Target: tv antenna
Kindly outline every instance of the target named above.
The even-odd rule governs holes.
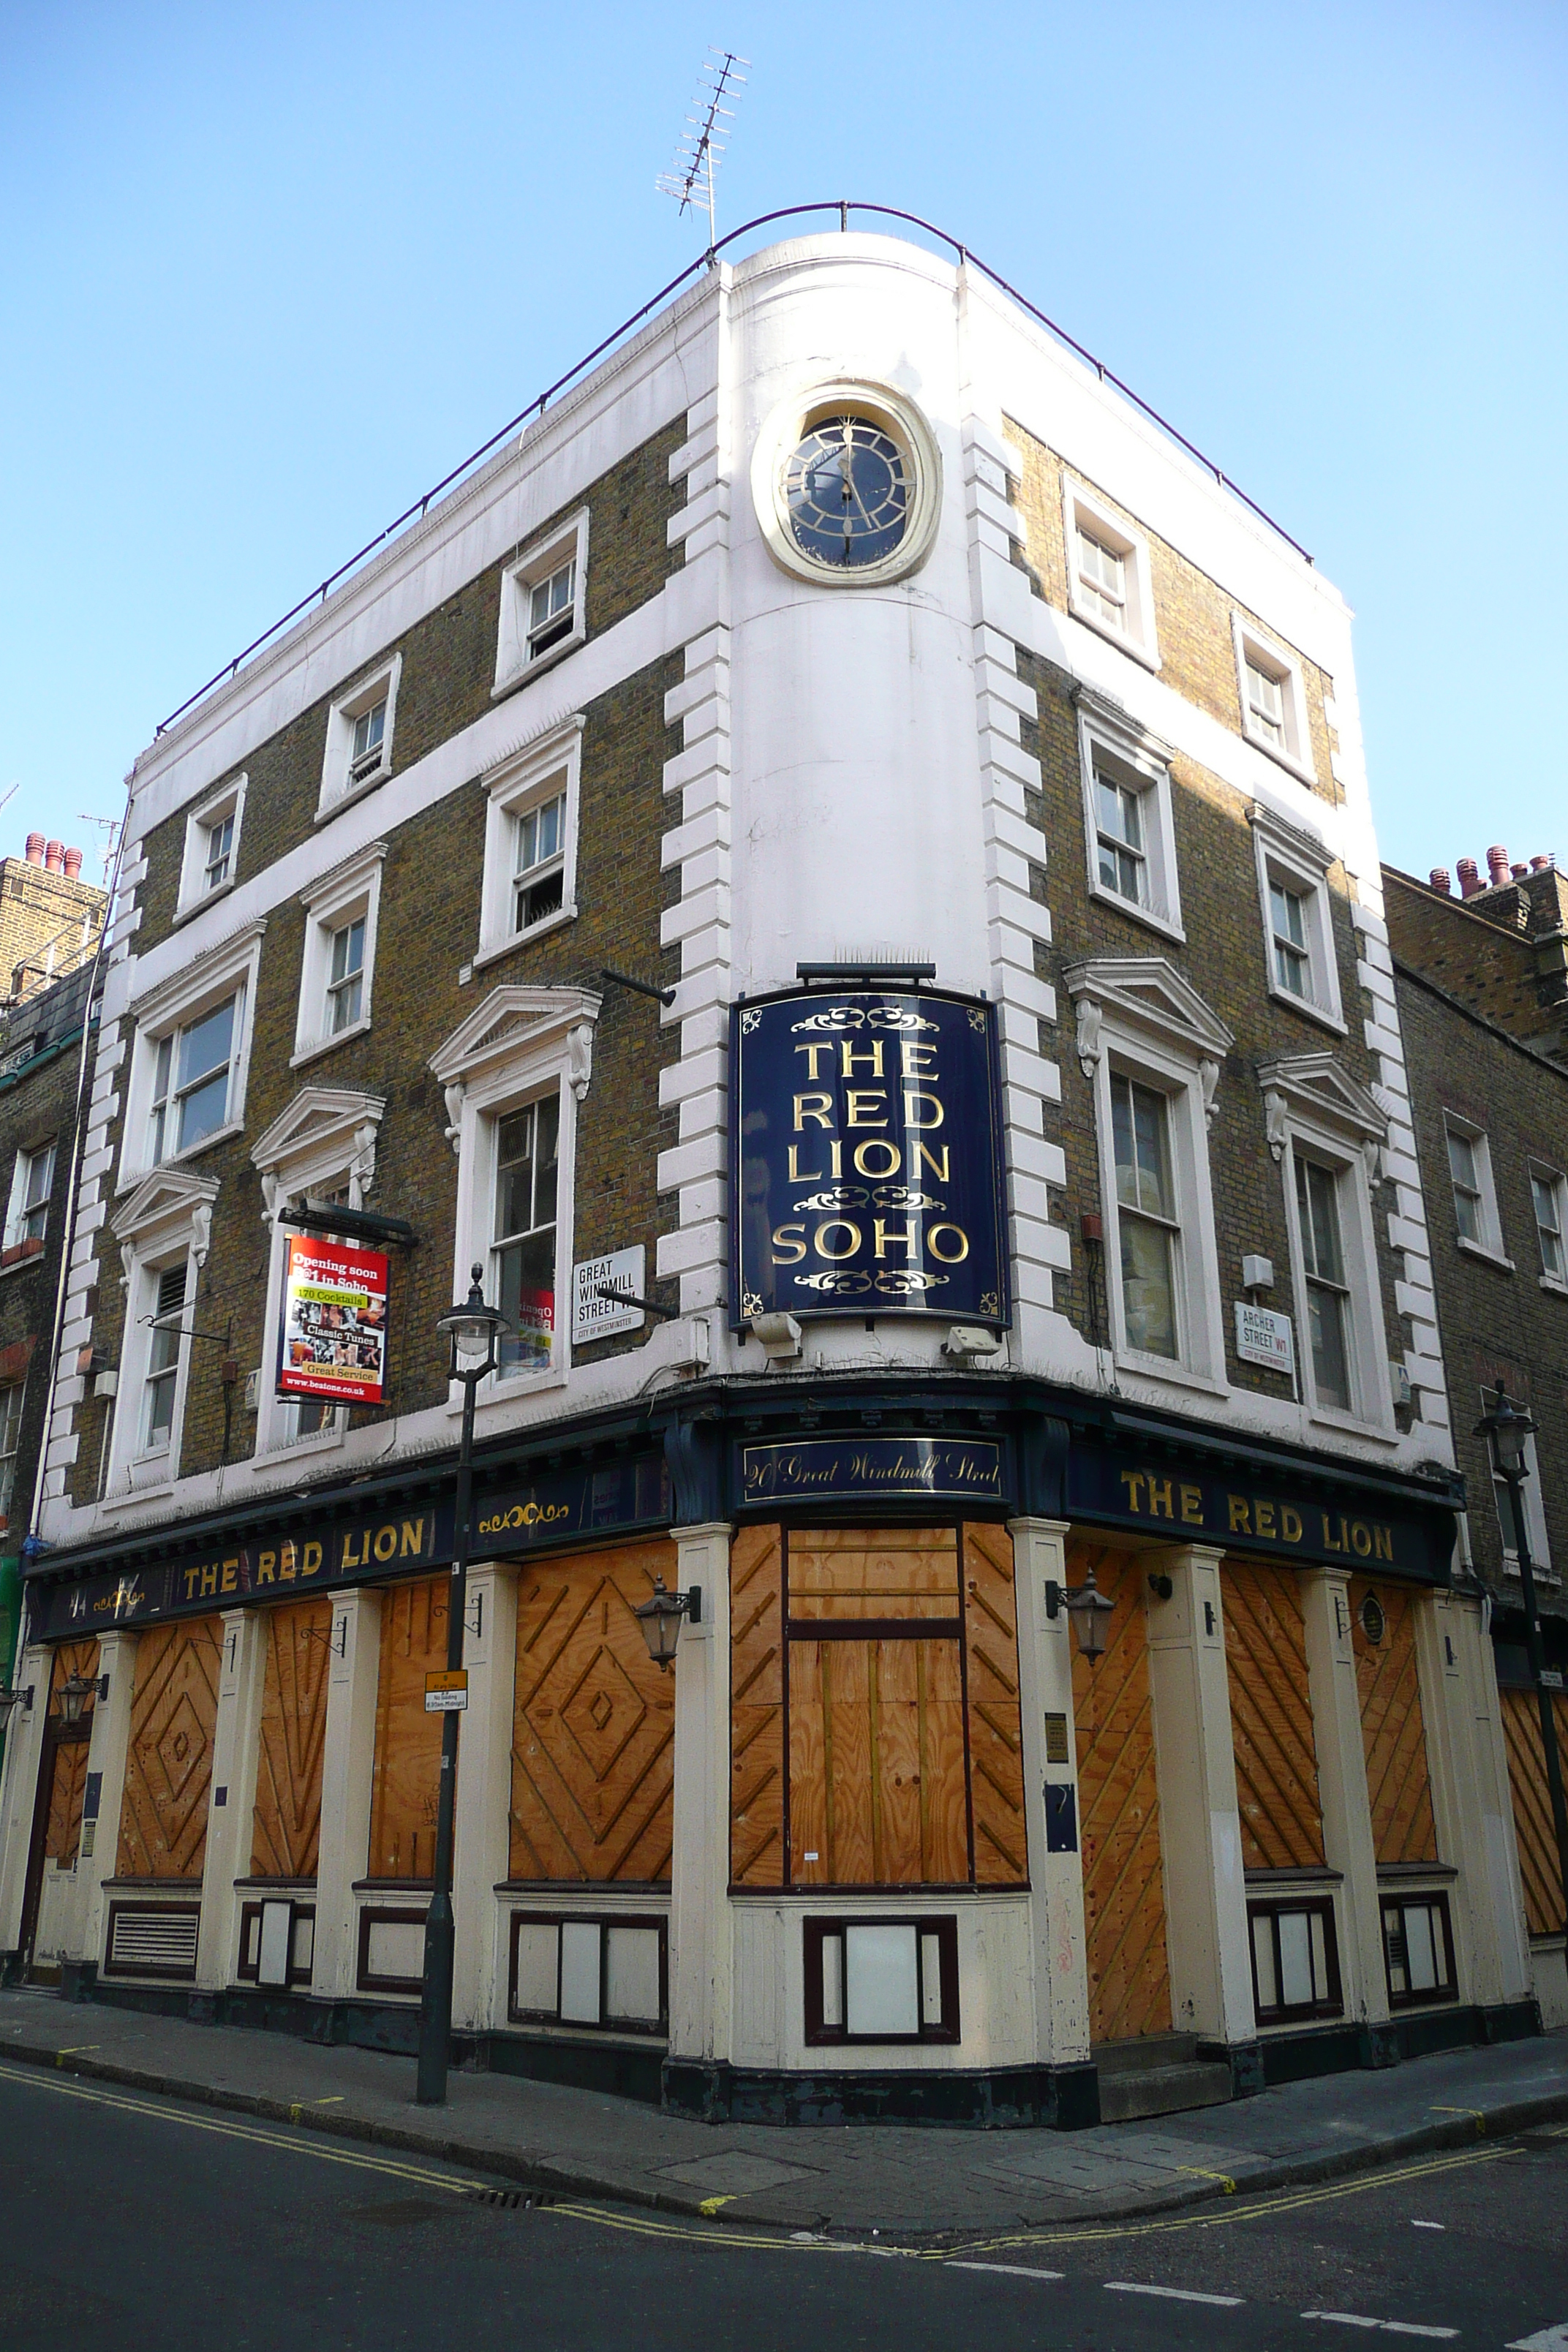
[[[682,213],[698,202],[705,201],[708,215],[710,254],[716,243],[715,173],[733,121],[734,108],[725,103],[726,97],[737,97],[747,77],[738,69],[751,62],[730,50],[712,47],[708,51],[700,70],[698,89],[670,169],[656,181],[657,189],[676,198]]]
[[[120,826],[120,820],[100,817],[79,812],[78,822],[98,828],[103,835],[103,887],[107,887],[112,866]]]

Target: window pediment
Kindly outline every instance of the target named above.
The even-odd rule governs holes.
[[[1068,967],[1064,976],[1079,1014],[1076,1048],[1084,1075],[1091,1076],[1103,1053],[1103,1025],[1130,1028],[1178,1050],[1198,1065],[1211,1117],[1220,1065],[1236,1042],[1232,1032],[1167,958],[1096,959]]]
[[[447,1131],[456,1151],[459,1145],[463,1097],[520,1063],[565,1055],[565,1078],[578,1102],[584,1097],[591,1081],[594,1031],[603,998],[592,992],[571,987],[546,987],[510,984],[496,988],[430,1058],[429,1066],[445,1089],[449,1124]]]
[[[357,1180],[362,1195],[374,1186],[378,1127],[385,1108],[385,1098],[360,1090],[306,1087],[257,1141],[250,1157],[261,1175],[266,1222],[272,1223],[279,1195],[307,1179],[310,1169],[318,1161],[344,1169]]]
[[[210,1241],[212,1210],[220,1188],[219,1181],[174,1167],[156,1170],[144,1178],[110,1219],[116,1240],[140,1254],[160,1242],[175,1237],[183,1223],[190,1227],[197,1265],[205,1263]]]
[[[1336,1132],[1366,1154],[1370,1172],[1374,1169],[1376,1154],[1388,1131],[1389,1117],[1372,1091],[1343,1069],[1331,1053],[1326,1051],[1259,1063],[1257,1073],[1264,1094],[1267,1137],[1275,1160],[1282,1160],[1292,1116],[1311,1120]]]

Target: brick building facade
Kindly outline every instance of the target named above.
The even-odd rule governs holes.
[[[1488,1847],[1507,1776],[1481,1606],[1450,1581],[1458,1503],[1422,1186],[1342,600],[1300,553],[969,268],[890,240],[844,233],[716,267],[298,624],[166,729],[139,761],[94,1077],[28,1629],[37,1674],[97,1678],[60,1964],[111,1999],[186,1984],[236,2016],[315,2003],[314,2028],[409,2047],[430,1874],[437,1744],[423,1674],[445,1658],[457,1401],[435,1322],[475,1265],[512,1333],[479,1402],[457,1857],[458,2025],[495,2063],[577,2074],[712,2115],[932,2114],[1069,2126],[1533,2024],[1515,1858]],[[281,1333],[287,1242],[395,1225],[384,1403],[349,1409],[280,1392],[332,1319]],[[76,1801],[33,1727],[0,1791],[0,1948],[39,1967],[37,1891],[20,1859]],[[673,1677],[653,1666],[635,1612],[660,1580],[689,1597]],[[592,1266],[617,1252],[633,1302],[600,1337]]]

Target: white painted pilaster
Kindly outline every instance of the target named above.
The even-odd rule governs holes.
[[[468,1675],[468,1707],[461,1718],[456,1802],[453,1899],[456,1927],[453,2021],[461,2030],[486,2032],[503,2022],[496,2006],[500,1923],[495,1887],[509,1875],[510,1772],[516,1649],[518,1570],[514,1565],[488,1563],[469,1569],[463,1659]]]
[[[1460,1998],[1489,2005],[1529,1998],[1532,1979],[1492,1644],[1478,1603],[1452,1592],[1435,1592],[1415,1606],[1416,1649],[1439,1857],[1460,1872],[1449,1890],[1458,1950]]]
[[[318,1998],[348,1997],[354,1990],[357,1962],[353,1885],[367,1866],[378,1680],[382,1598],[376,1590],[356,1590],[334,1595],[322,1773],[322,1793],[311,1992]]]
[[[223,1612],[220,1622],[221,1651],[195,1981],[202,1990],[220,1990],[233,1979],[237,1956],[236,1877],[249,1869],[265,1662],[265,1631],[260,1612],[237,1610]]]
[[[31,1708],[12,1708],[7,1723],[0,1824],[0,1951],[10,1952],[18,1946],[44,1737],[47,1719],[53,1651],[38,1645],[18,1650],[13,1671],[13,1687],[34,1692]]]
[[[1087,2062],[1089,2053],[1089,1990],[1080,1852],[1047,1853],[1045,1783],[1071,1785],[1081,1842],[1073,1693],[1071,1622],[1064,1610],[1053,1620],[1046,1614],[1046,1584],[1068,1582],[1064,1550],[1068,1525],[1039,1517],[1010,1522],[1014,1550],[1026,1816],[1031,1895],[1036,2036],[1038,2063],[1054,2066]],[[1047,1714],[1065,1718],[1067,1761],[1047,1761],[1045,1730]]]
[[[729,1848],[730,1527],[724,1522],[673,1530],[679,1549],[679,1586],[701,1588],[701,1622],[682,1624],[676,1663],[672,1862],[669,1944],[669,2055],[723,2063],[731,2055],[732,1967],[731,1906],[728,1897]]]
[[[1223,1615],[1219,1550],[1194,1546],[1146,1554],[1149,1568],[1172,1578],[1173,1596],[1148,1610],[1148,1653],[1155,1738],[1173,2017],[1175,2029],[1233,2043],[1250,2042],[1256,2034]]]
[[[89,1789],[92,1775],[99,1774],[99,1812],[93,1832],[91,1855],[86,1855],[87,1822],[83,1826],[83,1857],[79,1863],[79,1916],[81,1925],[81,1958],[92,1960],[101,1959],[104,1927],[103,1884],[114,1876],[117,1864],[139,1635],[130,1630],[103,1634],[100,1643],[100,1696],[95,1704],[88,1761]],[[108,1676],[107,1696],[103,1696],[103,1676]]]
[[[1340,1965],[1346,2017],[1377,2024],[1389,2017],[1359,1687],[1352,1645],[1347,1575],[1321,1568],[1301,1574],[1298,1582],[1303,1612],[1326,1864],[1342,1874],[1340,1908]]]

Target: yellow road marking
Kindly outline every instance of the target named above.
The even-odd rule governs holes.
[[[55,2062],[57,2067],[62,2066],[65,2056],[72,2054],[82,2054],[98,2050],[102,2045],[74,2045],[57,2051]]]
[[[437,2173],[410,2163],[359,2153],[342,2147],[293,2138],[260,2125],[192,2114],[178,2107],[79,2084],[56,2082],[46,2073],[0,2064],[0,2077],[90,2103],[275,2148],[444,2189],[461,2196],[488,2184],[479,2180]]]
[[[1478,2136],[1484,2136],[1486,2129],[1485,2112],[1469,2106],[1435,2105],[1430,2108],[1430,2112],[1470,2116],[1475,2119]]]
[[[735,2195],[715,2195],[700,2201],[698,2210],[706,2217],[715,2216],[722,2207],[730,2202],[736,2201]]]

